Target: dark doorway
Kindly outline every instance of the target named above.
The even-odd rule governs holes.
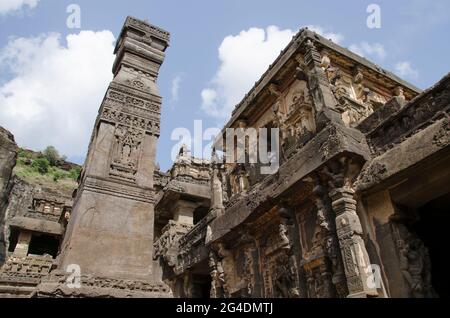
[[[8,252],[14,252],[16,246],[18,241],[19,234],[19,230],[15,229],[16,228],[11,228],[9,239],[9,243]]]
[[[35,255],[43,255],[48,254],[55,258],[56,258],[58,252],[59,246],[59,239],[53,236],[45,235],[33,234],[30,242],[29,249],[28,253]]]
[[[450,277],[448,273],[447,259],[449,239],[446,235],[449,231],[450,217],[450,193],[445,195],[427,203],[418,210],[419,216],[419,220],[415,225],[415,229],[417,234],[428,249],[431,261],[431,276],[432,284],[439,297],[444,298],[450,298]]]
[[[196,209],[193,214],[193,221],[194,225],[198,223],[204,218],[205,218],[209,211],[209,209],[204,207],[200,207]]]
[[[193,277],[193,298],[199,298],[206,299],[210,298],[211,283],[211,279],[210,275],[202,275],[194,274]]]

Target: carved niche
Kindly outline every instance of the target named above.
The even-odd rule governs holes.
[[[345,71],[338,66],[333,64],[326,52],[321,52],[323,53],[321,66],[326,75],[337,103],[336,109],[342,114],[343,121],[349,126],[354,126],[366,118],[387,101],[386,97],[379,94],[373,89],[371,89],[366,81],[361,68],[357,66],[349,71]]]
[[[315,112],[307,81],[302,79],[303,80],[296,80],[287,91],[287,92],[280,97],[279,98],[272,108],[275,126],[280,128],[283,151],[287,156],[298,148],[305,144],[312,136],[316,132],[315,117]]]
[[[223,243],[219,243],[215,246],[215,250],[212,250],[209,256],[209,261],[210,273],[212,281],[211,286],[211,297],[216,298],[228,298],[237,290],[239,285],[235,270],[236,269],[234,256],[232,251],[226,248],[226,247]]]
[[[111,176],[131,181],[135,181],[141,149],[142,142],[145,136],[145,132],[143,130],[133,127],[129,127],[117,124],[114,135],[115,139],[112,152],[112,159],[110,173]]]
[[[286,220],[282,220],[278,223],[273,223],[268,230],[268,234],[259,240],[260,248],[262,252],[261,257],[262,271],[264,291],[264,297],[277,298],[296,298],[300,297],[300,291],[297,265],[293,251],[292,240],[292,229],[293,225],[289,224]]]
[[[254,295],[253,294],[255,286],[255,271],[254,267],[255,265],[253,253],[254,251],[254,247],[252,246],[248,246],[244,248],[243,274],[243,280],[246,288],[245,293],[248,296]]]
[[[225,273],[223,269],[222,262],[219,256],[215,251],[211,251],[209,255],[209,264],[211,280],[211,284],[210,297],[213,298],[226,298],[228,295],[228,291],[226,282]]]
[[[406,223],[412,222],[397,212],[391,219],[391,227],[395,241],[400,264],[400,269],[404,278],[410,289],[410,297],[417,298],[432,298],[436,297],[436,293],[432,285],[431,274],[431,262],[428,250],[420,238],[412,231]]]
[[[332,262],[327,243],[331,243],[331,227],[325,209],[321,208],[317,208],[311,204],[307,204],[299,209],[297,216],[300,230],[299,231],[301,245],[302,255],[301,265],[305,274],[308,298],[328,298],[336,296],[335,287],[333,283],[333,271]]]

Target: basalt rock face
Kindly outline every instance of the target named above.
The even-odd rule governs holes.
[[[15,166],[18,148],[14,140],[14,136],[8,131],[2,127],[0,127],[0,264],[4,263],[5,253],[5,240],[3,228],[4,228],[5,216],[4,212],[6,208],[8,195],[10,190],[10,180],[14,166]]]

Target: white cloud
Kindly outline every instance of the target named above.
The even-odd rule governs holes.
[[[259,28],[251,28],[241,32],[237,35],[228,35],[222,42],[219,48],[219,55],[220,65],[209,87],[205,88],[201,93],[203,110],[209,115],[221,119],[228,117],[231,113],[235,105],[243,98],[245,94],[254,84],[279,54],[282,49],[287,45],[295,34],[291,29],[281,30],[275,26],[269,26],[266,30]]]
[[[67,45],[61,41],[59,34],[47,34],[34,38],[13,38],[0,52],[0,68],[8,70],[12,78],[0,86],[0,124],[11,131],[20,145],[34,149],[42,149],[48,145],[54,145],[60,152],[69,156],[81,156],[85,154],[94,120],[108,83],[112,79],[111,66],[113,62],[114,36],[110,31],[95,32],[91,31],[82,31],[78,34],[67,35]]]
[[[22,10],[25,7],[29,7],[27,8],[31,9],[37,6],[39,0],[1,0],[0,3],[0,15],[2,15]]]
[[[201,93],[201,95],[204,107],[205,107],[210,110],[213,110],[216,106],[217,108],[217,94],[216,90],[212,89],[203,89]],[[216,114],[212,115],[214,116],[218,115]]]
[[[178,74],[172,81],[171,92],[171,97],[172,101],[177,102],[179,99],[179,91],[180,85],[182,81],[182,74]]]
[[[411,63],[407,61],[401,61],[403,62],[398,62],[395,66],[395,72],[401,77],[407,78],[410,79],[417,79],[419,76],[419,72],[411,66]]]
[[[309,24],[308,29],[319,34],[327,39],[328,39],[338,44],[342,42],[344,40],[344,36],[342,34],[338,33],[331,32],[326,30],[324,27],[316,25],[310,25]]]
[[[387,55],[383,45],[379,43],[378,43],[359,42],[361,43],[356,43],[349,46],[349,50],[363,57],[374,57],[380,59],[378,60],[383,60],[386,56]]]

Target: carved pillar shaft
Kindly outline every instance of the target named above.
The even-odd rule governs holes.
[[[348,297],[357,297],[378,296],[377,289],[368,284],[370,271],[368,269],[370,262],[369,258],[362,235],[363,233],[361,224],[358,216],[356,212],[356,202],[354,198],[354,190],[346,187],[333,189],[330,194],[332,201],[332,207],[336,214],[336,228],[343,260],[349,295]]]
[[[157,140],[159,136],[161,106],[162,100],[156,82],[160,67],[164,60],[165,51],[169,44],[169,33],[146,22],[128,16],[120,34],[115,51],[116,57],[113,67],[114,77],[105,94],[93,131],[92,137],[72,214],[62,246],[58,267],[63,271],[71,264],[76,264],[80,267],[82,274],[112,278],[161,282],[159,266],[153,262],[154,191],[153,184]]]
[[[321,112],[326,107],[330,108],[334,108],[336,103],[332,92],[325,74],[322,68],[320,67],[321,63],[321,57],[312,41],[308,40],[305,45],[306,52],[305,53],[305,62],[310,72],[308,81],[316,109],[317,112]]]
[[[14,252],[14,256],[17,257],[27,257],[31,240],[32,234],[31,236],[31,232],[23,231],[22,230],[19,234],[18,241],[15,248]]]

